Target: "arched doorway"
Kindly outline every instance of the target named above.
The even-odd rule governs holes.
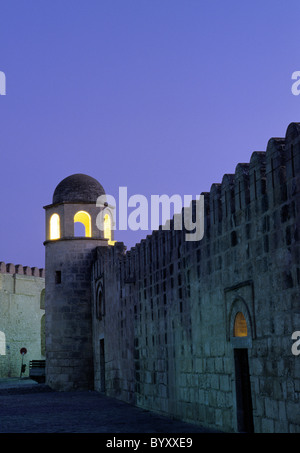
[[[239,432],[250,433],[254,433],[253,414],[251,388],[248,354],[250,327],[247,322],[246,317],[242,311],[236,311],[234,314],[234,319],[232,337],[231,341],[233,345],[234,357],[235,379],[236,397],[237,427]]]

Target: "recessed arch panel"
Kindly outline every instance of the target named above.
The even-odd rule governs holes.
[[[103,287],[100,283],[100,285],[98,285],[96,292],[96,317],[101,320],[105,313],[105,305],[104,296]]]

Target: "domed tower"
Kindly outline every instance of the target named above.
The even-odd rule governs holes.
[[[96,220],[101,208],[96,206],[97,198],[106,193],[100,183],[90,176],[79,174],[74,174],[61,181],[54,191],[52,204],[44,207],[46,215],[45,268],[46,363],[46,383],[55,390],[93,389],[93,366],[91,286],[91,270],[96,247],[101,246],[107,246],[112,238],[97,227]],[[77,229],[79,224],[82,228],[78,233]]]

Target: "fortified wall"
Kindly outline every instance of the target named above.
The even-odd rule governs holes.
[[[225,174],[221,183],[212,185],[209,193],[205,193],[205,227],[203,240],[196,242],[185,242],[185,231],[156,231],[126,253],[123,243],[116,243],[114,247],[97,247],[97,261],[93,265],[93,328],[95,389],[143,408],[224,431],[287,432],[300,432],[299,396],[300,392],[300,357],[292,354],[292,333],[300,330],[300,246],[299,239],[300,215],[300,123],[291,123],[287,129],[285,138],[270,138],[265,152],[253,152],[249,163],[238,163],[234,174]]]
[[[27,366],[25,372],[22,376],[28,376],[29,372],[29,360],[35,360],[44,359],[45,351],[45,336],[44,327],[45,319],[44,315],[45,311],[44,300],[45,275],[44,269],[19,265],[0,263],[0,378],[11,377],[20,377],[22,358],[19,350],[24,347],[28,350],[23,359],[23,363]]]

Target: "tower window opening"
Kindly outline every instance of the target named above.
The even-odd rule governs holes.
[[[60,239],[60,219],[59,215],[55,213],[55,214],[52,215],[50,219],[50,240]]]
[[[247,328],[247,323],[245,318],[242,312],[238,312],[236,315],[234,323],[234,336],[237,337],[244,337],[248,335]]]
[[[77,222],[83,225],[84,227],[83,236],[86,237],[91,237],[91,216],[85,211],[79,211],[75,214],[74,219],[74,227]],[[76,232],[78,231],[76,227]]]
[[[85,226],[80,222],[74,222],[74,236],[77,237],[85,237],[86,233],[85,232]]]
[[[61,282],[61,271],[56,271],[55,274],[55,282],[56,284],[60,284]]]

